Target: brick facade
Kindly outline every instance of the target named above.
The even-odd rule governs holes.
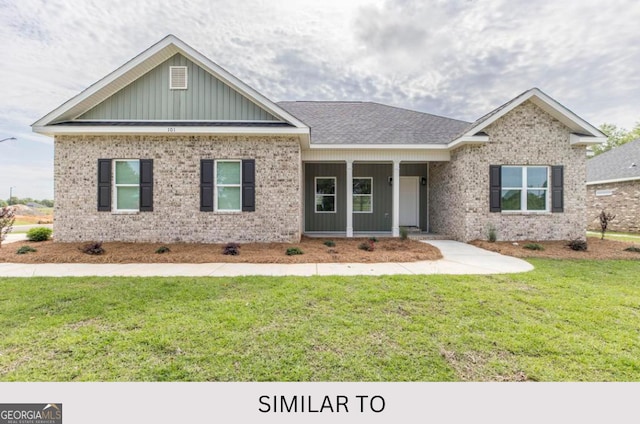
[[[78,136],[55,136],[54,182],[55,186],[54,234],[57,242],[92,241],[163,242],[197,242],[208,243],[257,241],[262,242],[298,242],[301,234],[301,162],[299,142],[296,137],[254,136]],[[97,211],[97,161],[102,158],[140,159],[154,159],[154,211],[129,214]],[[200,159],[256,159],[256,212],[221,213],[200,211]]]
[[[617,217],[608,224],[608,230],[626,232],[635,232],[640,233],[640,180],[628,181],[604,184],[595,184],[587,186],[587,216],[588,228],[596,231],[600,231],[599,215],[603,209],[611,213]],[[596,192],[602,190],[610,191],[612,195],[597,196]]]
[[[489,143],[484,145],[466,145],[451,151],[451,161],[430,163],[430,196],[429,203],[431,231],[452,236],[458,240],[486,239],[489,226],[494,225],[499,240],[564,240],[585,236],[586,222],[586,199],[585,176],[586,152],[584,146],[571,146],[569,140],[570,129],[530,101],[526,101],[493,123],[484,130],[489,136]],[[564,213],[490,213],[489,208],[489,165],[564,165]]]

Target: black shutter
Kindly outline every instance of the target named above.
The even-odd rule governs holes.
[[[551,210],[553,213],[562,212],[564,211],[563,204],[563,165],[557,166],[551,166],[551,185],[552,189],[551,202]]]
[[[201,159],[200,180],[200,211],[214,211],[214,159]]]
[[[139,210],[142,212],[149,211],[153,211],[153,159],[140,159],[140,203]]]
[[[490,165],[490,212],[501,212],[501,165]]]
[[[255,211],[255,159],[248,159],[246,160],[242,160],[242,211],[248,211],[250,212]]]
[[[99,211],[111,211],[111,159],[98,159],[98,178],[97,209]]]

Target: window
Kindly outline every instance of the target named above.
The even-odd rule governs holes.
[[[365,177],[363,178],[353,178],[353,188],[352,192],[353,196],[353,213],[372,213],[372,192],[373,178],[369,177]]]
[[[502,166],[501,171],[501,205],[502,211],[548,211],[548,183],[549,179],[547,166]]]
[[[216,211],[233,211],[237,212],[241,211],[241,189],[242,185],[241,176],[241,160],[219,160],[215,162],[215,184],[216,194],[215,198],[216,204]]]
[[[336,213],[336,177],[315,177],[315,213]]]
[[[114,160],[115,186],[115,211],[139,211],[140,186],[140,171],[139,160]]]

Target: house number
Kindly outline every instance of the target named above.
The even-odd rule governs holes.
[[[172,133],[175,132],[175,127],[168,127],[168,132]]]

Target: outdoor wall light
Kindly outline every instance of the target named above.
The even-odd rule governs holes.
[[[390,177],[388,177],[388,181],[389,185],[392,185],[393,183],[393,179],[390,175]]]
[[[421,185],[426,186],[427,182],[427,181],[426,177],[422,177],[421,180]]]

